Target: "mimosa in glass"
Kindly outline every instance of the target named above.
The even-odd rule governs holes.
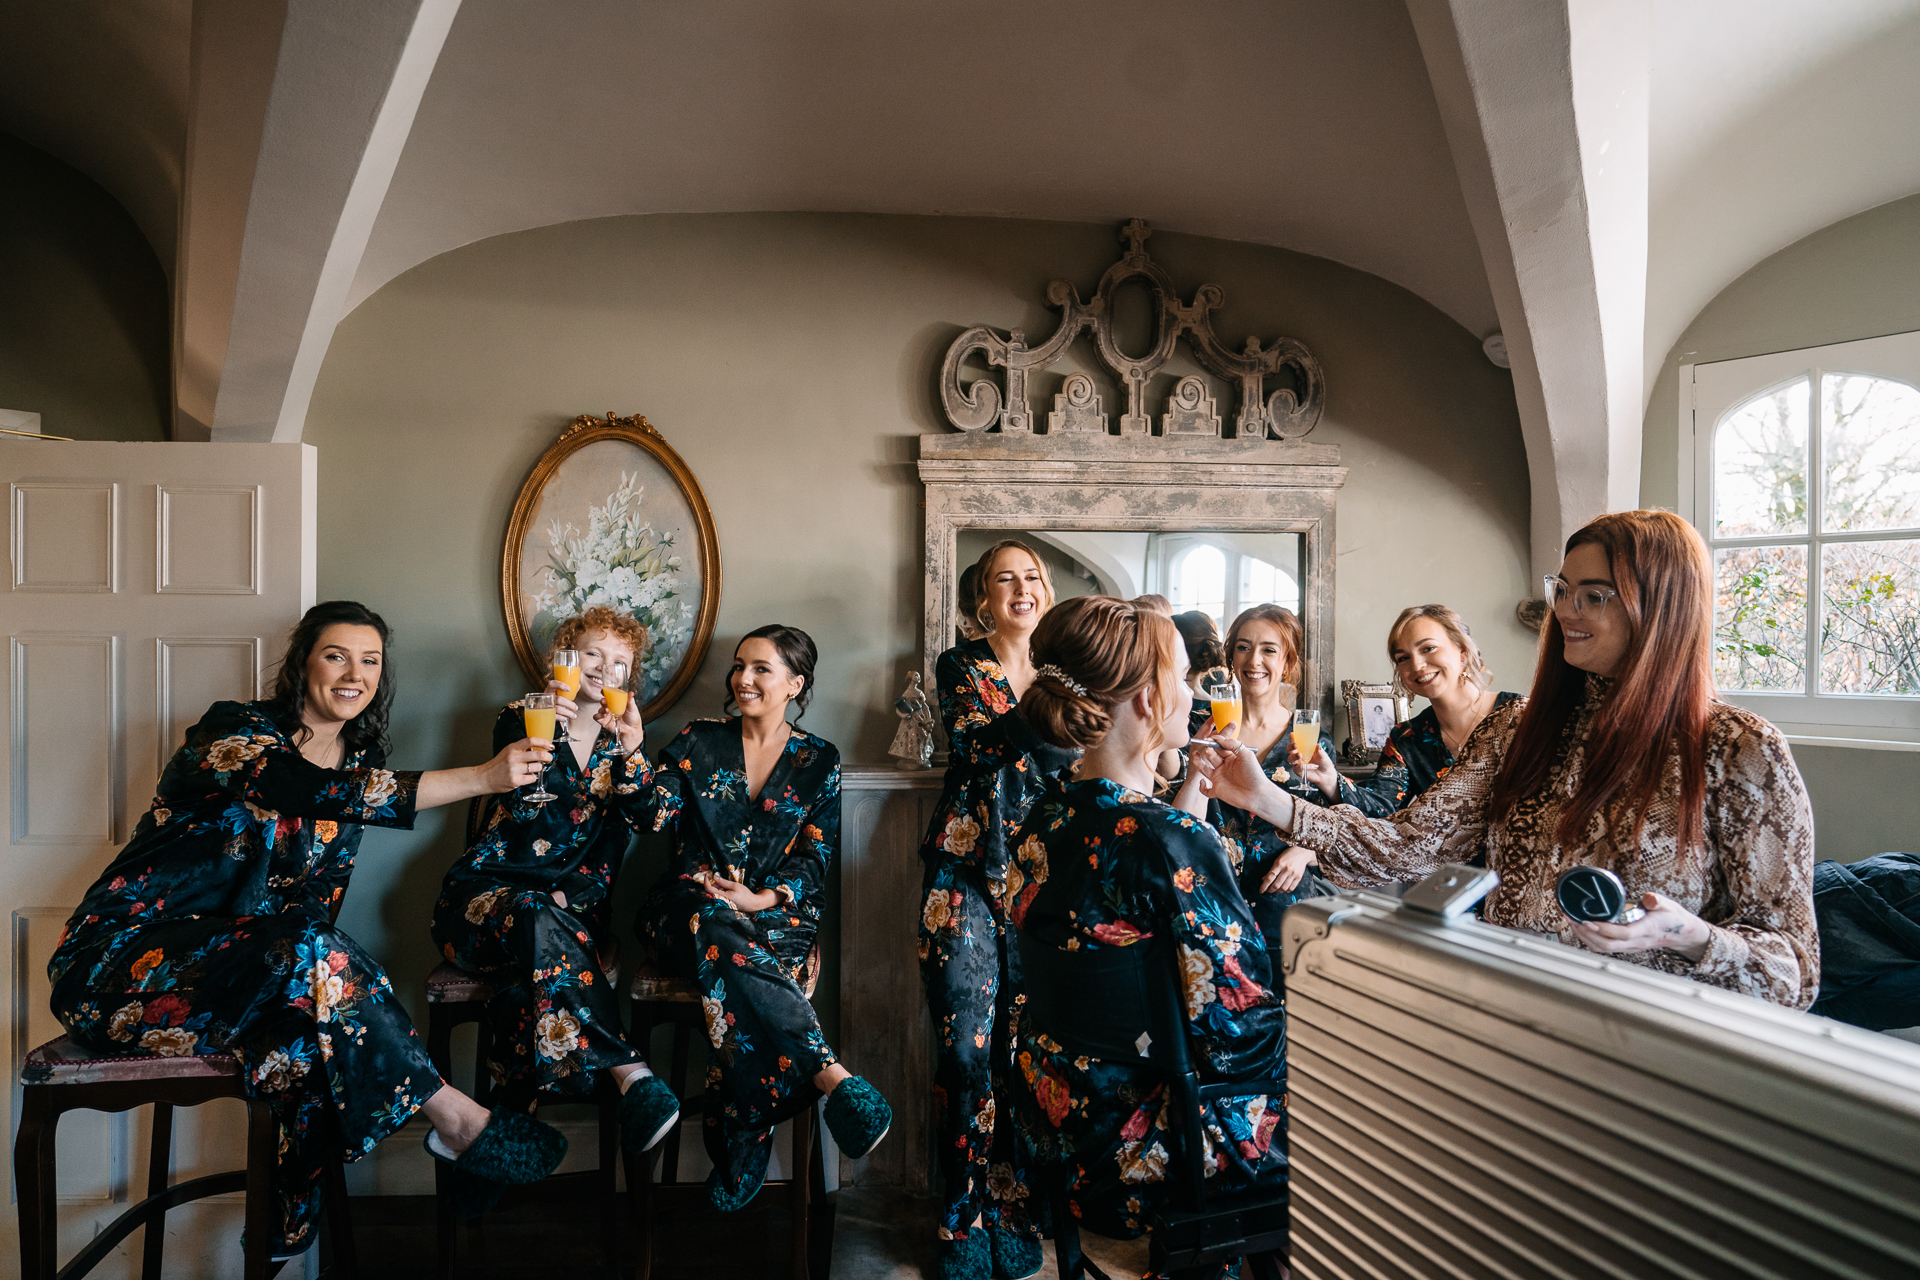
[[[609,714],[617,719],[624,714],[629,696],[626,686],[628,668],[626,663],[617,660],[607,663],[601,691],[602,700]]]
[[[1319,743],[1319,729],[1320,713],[1318,709],[1295,710],[1292,731],[1293,743],[1303,763],[1311,762]]]
[[[566,685],[565,697],[575,700],[581,683],[580,656],[577,651],[561,649],[554,652],[552,662],[552,673],[554,681]]]
[[[1217,669],[1202,680],[1202,693],[1209,699],[1213,727],[1216,734],[1223,733],[1231,726],[1242,722],[1242,694],[1237,681],[1223,669]]]
[[[529,693],[523,701],[523,716],[528,737],[552,744],[555,740],[556,726],[555,695],[549,692]],[[544,788],[544,770],[534,792],[527,793],[526,798],[541,804],[556,798]]]

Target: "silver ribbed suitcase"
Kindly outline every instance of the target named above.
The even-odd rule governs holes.
[[[1920,1277],[1920,1047],[1475,921],[1443,922],[1362,891],[1306,901],[1288,911],[1282,933],[1290,1037],[1291,1271],[1299,1280],[1389,1280],[1396,1277],[1606,1277],[1623,1280],[1651,1277]]]

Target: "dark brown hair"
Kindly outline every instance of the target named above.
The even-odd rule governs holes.
[[[330,601],[316,604],[305,613],[289,635],[288,645],[269,697],[270,715],[301,744],[312,736],[303,716],[307,701],[307,663],[326,629],[335,625],[367,626],[378,632],[382,649],[379,680],[368,705],[343,724],[339,734],[347,757],[363,748],[371,748],[383,758],[389,749],[388,718],[394,694],[395,669],[389,627],[379,615],[356,601]]]
[[[1283,666],[1282,681],[1298,690],[1302,684],[1304,632],[1300,621],[1293,612],[1275,604],[1262,604],[1246,609],[1235,618],[1229,629],[1223,645],[1226,664],[1231,665],[1234,646],[1242,628],[1255,621],[1266,622],[1280,629],[1289,653]]]
[[[1185,642],[1192,672],[1205,672],[1224,665],[1224,648],[1217,623],[1211,615],[1199,610],[1192,610],[1172,616],[1173,621]]]
[[[1581,841],[1595,814],[1603,812],[1616,831],[1630,814],[1635,845],[1670,758],[1678,748],[1681,778],[1677,835],[1682,851],[1702,842],[1706,783],[1704,743],[1715,695],[1712,677],[1712,576],[1706,547],[1692,526],[1669,511],[1640,510],[1603,515],[1569,537],[1564,551],[1594,543],[1607,554],[1620,606],[1633,630],[1620,675],[1599,710],[1585,744],[1582,782],[1564,810],[1555,837],[1565,846]],[[1517,804],[1545,786],[1565,734],[1583,699],[1588,673],[1567,662],[1558,614],[1550,612],[1542,631],[1533,689],[1494,783],[1489,812],[1503,822]]]
[[[1154,747],[1159,743],[1158,725],[1171,707],[1178,635],[1170,618],[1150,608],[1108,596],[1087,595],[1073,598],[1046,613],[1034,631],[1031,652],[1036,669],[1052,667],[1062,674],[1040,673],[1016,706],[1019,712],[1042,738],[1061,747],[1093,748],[1113,726],[1112,709],[1152,685],[1155,716]]]
[[[735,658],[737,662],[740,646],[748,639],[767,639],[773,644],[782,662],[792,674],[803,681],[802,689],[792,701],[797,710],[793,723],[797,726],[811,700],[815,685],[815,666],[817,659],[817,647],[808,634],[800,629],[782,624],[770,624],[748,632],[735,647]],[[736,710],[730,672],[726,682],[727,693],[722,708],[729,712]]]

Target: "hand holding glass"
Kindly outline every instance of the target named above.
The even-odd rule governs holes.
[[[523,702],[523,716],[528,737],[545,741],[550,745],[554,742],[556,727],[555,694],[541,692],[527,694]],[[544,788],[544,768],[535,790],[524,797],[537,803],[544,803],[557,798]]]
[[[1303,768],[1311,763],[1319,744],[1319,731],[1320,713],[1318,709],[1301,709],[1294,712],[1292,733],[1293,743],[1300,757]]]
[[[1216,733],[1223,733],[1231,726],[1242,722],[1242,696],[1239,684],[1231,675],[1222,670],[1215,670],[1205,678],[1202,687],[1204,693],[1210,701],[1212,723]]]
[[[566,686],[566,696],[570,699],[576,699],[581,682],[580,657],[578,651],[562,649],[554,652],[552,660],[552,677],[554,681]]]
[[[608,713],[616,720],[622,716],[628,703],[629,694],[626,688],[628,669],[626,662],[615,660],[607,663],[601,690],[602,701]]]

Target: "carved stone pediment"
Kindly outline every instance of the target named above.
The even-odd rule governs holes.
[[[1119,436],[1152,437],[1152,416],[1146,404],[1148,384],[1173,355],[1177,342],[1184,338],[1195,359],[1208,371],[1235,384],[1239,395],[1232,439],[1251,449],[1272,437],[1288,441],[1309,434],[1317,424],[1324,408],[1325,386],[1319,362],[1302,342],[1285,336],[1266,343],[1250,335],[1236,353],[1214,335],[1210,313],[1222,305],[1225,293],[1218,285],[1203,284],[1185,304],[1167,274],[1146,254],[1147,224],[1135,218],[1120,231],[1129,248],[1103,276],[1092,298],[1083,302],[1070,282],[1056,280],[1047,287],[1046,304],[1062,313],[1061,325],[1043,343],[1030,347],[1018,329],[1003,337],[985,326],[968,329],[949,347],[940,374],[941,397],[950,422],[962,432],[981,433],[997,426],[1001,435],[1034,435],[1028,392],[1028,375],[1051,368],[1080,333],[1091,333],[1101,362],[1125,388],[1127,405],[1119,420]],[[1153,299],[1155,340],[1149,352],[1136,358],[1121,351],[1114,334],[1112,299],[1118,285],[1144,279]],[[1188,376],[1177,385],[1162,416],[1162,435],[1223,437],[1223,422],[1203,380]],[[1092,379],[1077,373],[1069,376],[1048,418],[1047,433],[1111,434]],[[989,377],[962,384],[961,365],[974,351],[982,354],[991,368],[1004,369],[1004,385]]]

